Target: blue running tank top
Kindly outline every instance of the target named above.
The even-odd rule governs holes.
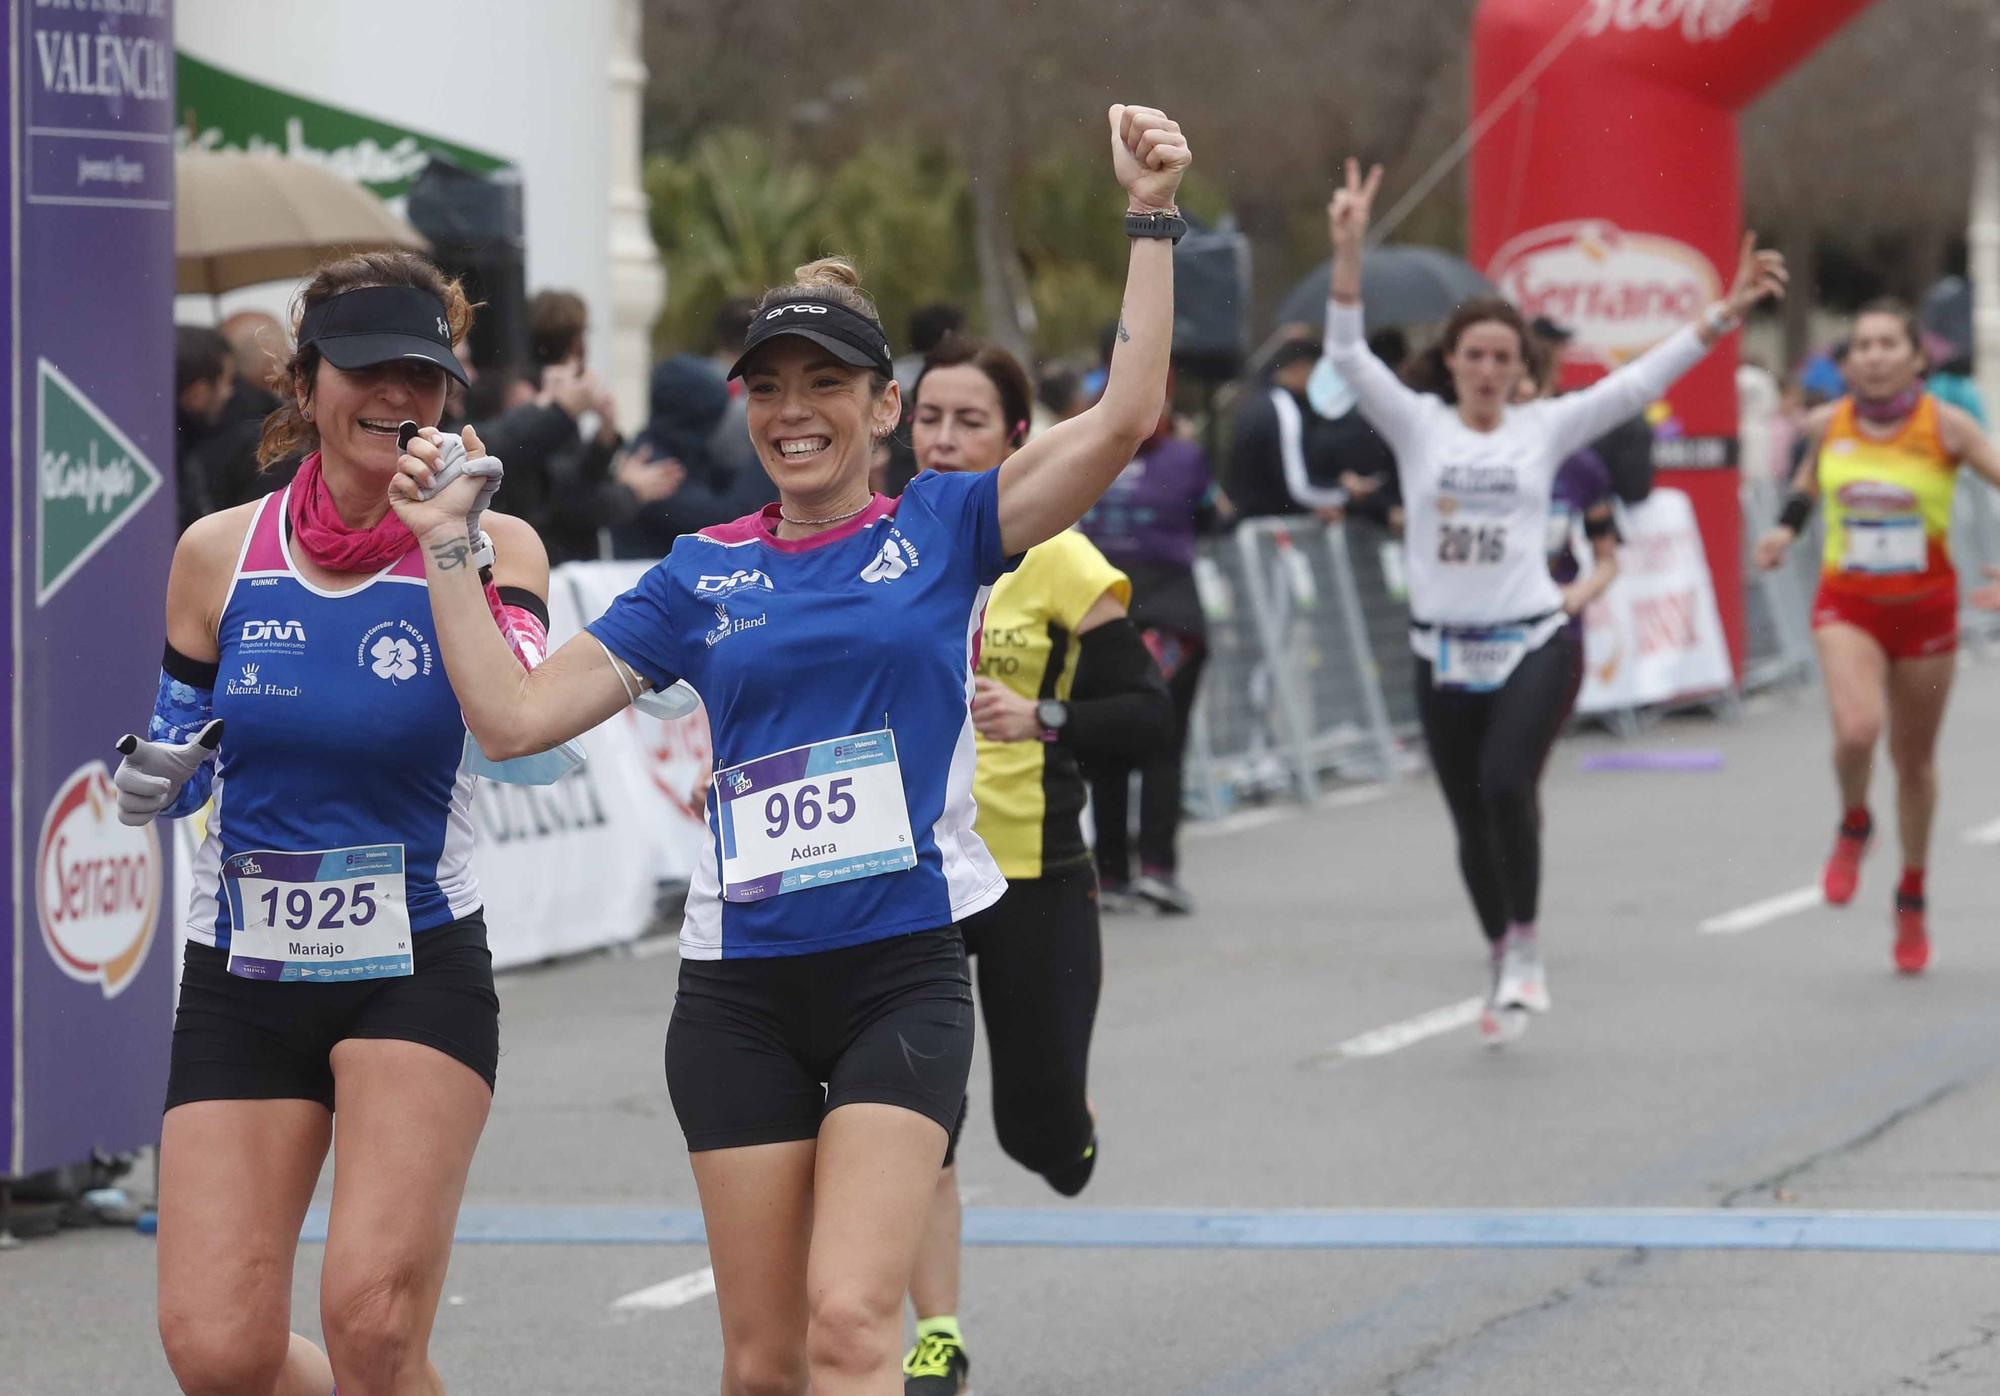
[[[220,623],[214,712],[226,722],[206,834],[194,864],[194,889],[186,925],[189,939],[227,949],[230,933],[228,898],[221,895],[220,870],[225,858],[255,850],[306,852],[379,844],[403,845],[410,929],[419,933],[457,920],[481,904],[469,863],[474,836],[468,806],[476,777],[462,769],[467,733],[438,648],[420,551],[415,547],[363,584],[335,594],[311,584],[295,568],[286,525],[288,489],[260,501],[234,572]]]
[[[660,689],[685,678],[707,706],[718,772],[776,754],[887,728],[893,735],[915,860],[903,870],[807,886],[754,901],[725,896],[720,793],[711,782],[707,836],[690,885],[679,948],[690,959],[760,958],[814,953],[949,925],[999,900],[1007,882],[974,828],[975,740],[969,709],[985,604],[993,583],[1013,566],[1000,544],[996,470],[977,474],[925,473],[894,500],[878,495],[855,520],[804,540],[777,538],[778,507],[676,539],[670,554],[587,628],[604,646]]]

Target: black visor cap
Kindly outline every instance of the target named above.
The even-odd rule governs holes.
[[[785,336],[797,336],[816,344],[849,366],[871,369],[887,377],[893,377],[893,360],[883,331],[873,320],[831,300],[804,297],[788,300],[758,314],[751,325],[743,351],[726,376],[731,380],[741,376],[757,351],[770,340]]]
[[[333,296],[307,310],[301,323],[300,344],[316,346],[326,360],[339,369],[358,370],[394,361],[413,359],[433,364],[463,385],[469,385],[469,377],[454,353],[444,304],[435,296],[414,286],[362,287]]]

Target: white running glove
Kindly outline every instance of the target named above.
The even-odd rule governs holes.
[[[211,719],[190,743],[162,743],[145,740],[128,733],[115,745],[123,756],[113,778],[120,822],[133,827],[145,826],[173,803],[183,785],[191,778],[202,763],[213,758],[222,738],[223,720]]]
[[[485,455],[475,460],[469,457],[461,437],[455,433],[441,432],[437,443],[438,459],[431,486],[420,492],[420,498],[429,500],[462,476],[471,475],[482,477],[485,483],[466,517],[468,536],[475,566],[488,569],[494,562],[494,548],[480,525],[481,518],[501,487],[504,477],[504,464],[497,456]],[[415,424],[406,422],[404,428],[414,435]],[[407,437],[400,444],[407,446]]]

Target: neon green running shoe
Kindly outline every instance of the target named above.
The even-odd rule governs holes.
[[[904,1360],[905,1396],[969,1396],[969,1359],[961,1342],[941,1334],[921,1335]]]

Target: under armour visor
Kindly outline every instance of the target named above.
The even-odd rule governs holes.
[[[341,369],[357,370],[397,360],[414,359],[432,363],[463,385],[469,385],[469,377],[453,351],[450,328],[442,301],[428,291],[408,286],[362,287],[335,295],[309,308],[302,317],[300,346],[315,345],[328,362]]]
[[[774,306],[758,314],[750,327],[743,351],[726,376],[732,380],[743,375],[750,360],[762,345],[780,336],[797,336],[815,343],[848,365],[871,369],[887,377],[893,377],[893,359],[881,327],[871,319],[833,301],[802,296]]]

